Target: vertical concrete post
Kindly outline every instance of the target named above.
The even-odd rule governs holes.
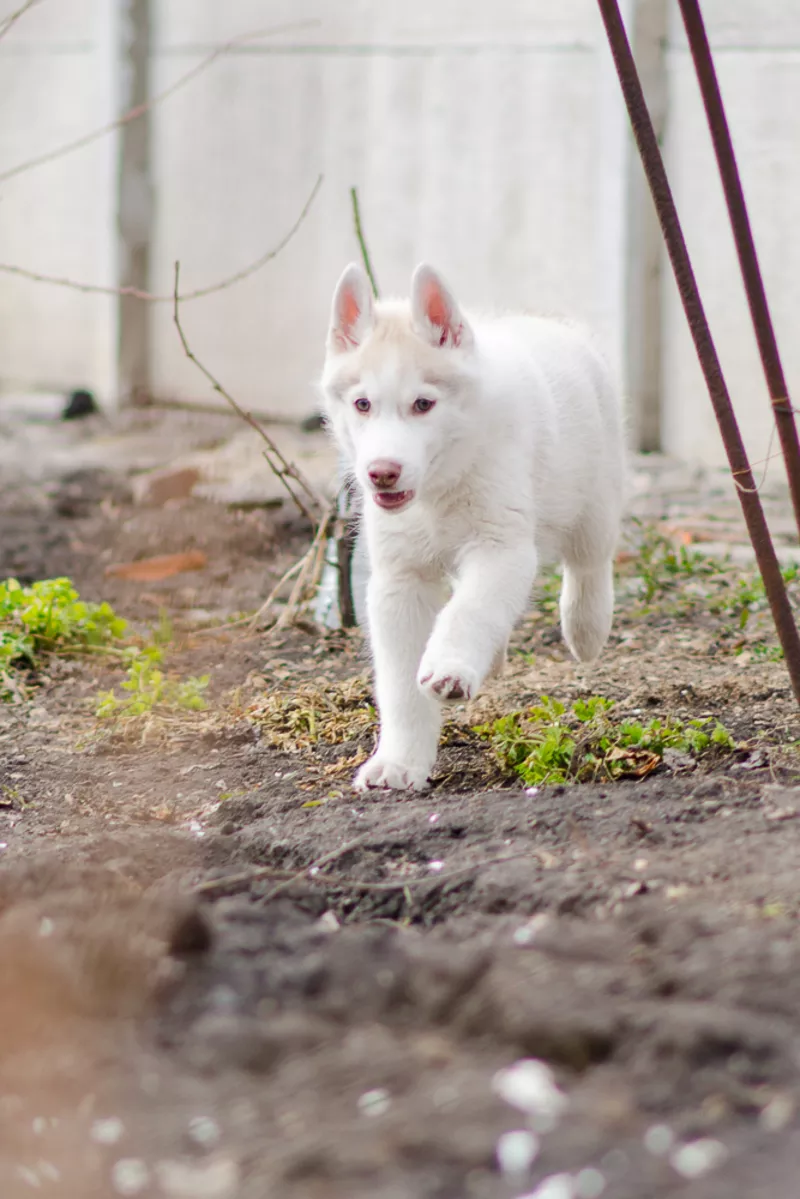
[[[117,203],[118,255],[118,286],[148,290],[152,215],[153,210],[150,171],[150,112],[144,113],[123,125],[120,132]],[[119,0],[119,21],[120,112],[124,113],[137,106],[146,104],[150,94],[151,0]],[[150,393],[150,345],[148,304],[130,296],[121,296],[118,301],[118,370],[120,403],[145,402]]]
[[[659,223],[640,161],[631,141],[631,152],[628,159],[625,330],[625,368],[631,408],[633,446],[640,451],[658,451],[661,447],[662,353],[663,318],[662,275],[664,248]],[[635,0],[631,6],[631,25],[628,32],[648,106],[658,139],[662,143],[667,115],[667,78],[665,56],[668,17],[667,0]]]

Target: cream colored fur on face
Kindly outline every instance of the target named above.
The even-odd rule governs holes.
[[[624,434],[619,401],[604,361],[587,333],[568,323],[519,314],[477,316],[462,312],[441,278],[426,264],[416,268],[409,302],[374,302],[364,270],[351,264],[342,275],[334,295],[322,389],[328,422],[362,492],[363,524],[370,560],[367,611],[381,726],[377,750],[355,776],[355,788],[425,788],[436,759],[443,701],[472,698],[495,663],[502,661],[513,626],[526,609],[539,562],[546,560],[564,563],[560,609],[563,636],[576,659],[589,662],[599,654],[610,632],[613,606],[612,566],[625,492]]]

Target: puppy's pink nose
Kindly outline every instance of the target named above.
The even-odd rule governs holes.
[[[377,490],[389,490],[396,486],[400,478],[402,468],[399,463],[386,459],[376,459],[369,465],[368,472],[370,480]]]

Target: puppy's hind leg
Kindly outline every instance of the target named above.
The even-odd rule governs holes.
[[[564,545],[564,565],[560,604],[561,625],[564,638],[573,656],[580,662],[591,662],[598,657],[608,638],[612,625],[614,602],[613,569],[619,522],[617,510],[608,511],[600,503],[580,524]]]
[[[561,626],[564,638],[573,656],[580,662],[590,662],[598,657],[608,638],[612,624],[614,601],[613,578],[613,563],[610,558],[598,565],[580,567],[565,562],[560,601]]]

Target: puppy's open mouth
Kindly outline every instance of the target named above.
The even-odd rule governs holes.
[[[405,507],[414,497],[414,491],[395,491],[391,492],[377,492],[373,493],[373,497],[377,505],[385,510],[398,510]]]

